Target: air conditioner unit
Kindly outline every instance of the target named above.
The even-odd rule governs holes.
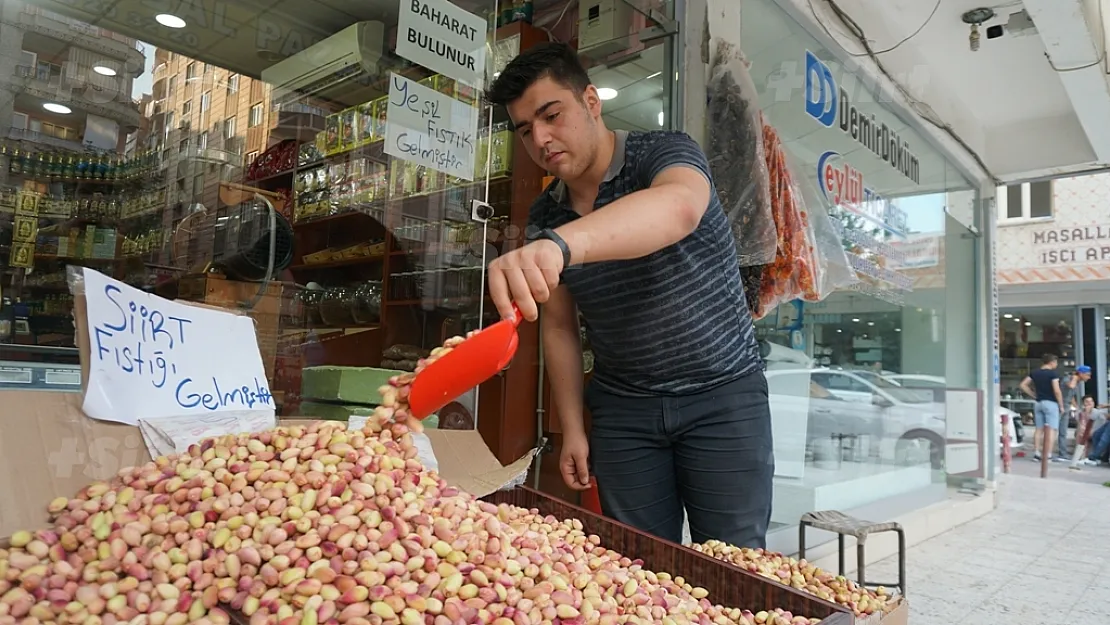
[[[308,96],[332,100],[347,106],[361,103],[387,93],[388,85],[379,80],[380,63],[385,43],[385,25],[376,21],[364,21],[352,25],[324,40],[263,70],[261,76],[262,80],[272,86],[274,103],[292,102]]]

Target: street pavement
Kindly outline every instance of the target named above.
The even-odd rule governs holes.
[[[1051,464],[1048,479],[1039,478],[1039,465],[1028,458],[1014,458],[1011,474],[1000,475],[997,508],[991,513],[910,548],[907,557],[907,596],[911,608],[909,625],[1110,625],[1110,586],[1105,579],[1110,570],[1110,488],[1101,484],[1110,481],[1110,467],[1086,467],[1077,473],[1064,464]],[[868,578],[886,580],[897,579],[897,561],[893,556],[868,567]]]

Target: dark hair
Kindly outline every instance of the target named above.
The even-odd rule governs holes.
[[[1083,401],[1084,401],[1091,398],[1092,402],[1096,402],[1097,401],[1093,395],[1088,395],[1090,394],[1083,396]]]
[[[1043,364],[1050,364],[1057,361],[1058,359],[1056,355],[1051,353],[1046,353],[1042,355],[1042,360]]]
[[[501,72],[488,89],[485,98],[490,104],[504,106],[520,98],[529,87],[542,78],[548,77],[565,87],[572,90],[579,97],[592,82],[579,60],[576,51],[566,44],[555,42],[547,42],[533,47],[515,57]]]

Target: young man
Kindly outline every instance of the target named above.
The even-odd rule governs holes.
[[[504,105],[529,156],[557,179],[533,202],[528,243],[497,258],[488,267],[490,293],[502,317],[511,317],[514,301],[528,321],[537,319],[539,303],[544,305],[542,334],[550,383],[564,433],[559,468],[568,487],[587,489],[592,467],[604,512],[615,519],[671,541],[681,541],[684,509],[694,542],[716,539],[740,546],[763,547],[770,517],[774,467],[768,388],[741,283],[732,232],[711,181],[706,157],[691,137],[679,132],[613,132],[606,127],[597,90],[572,49],[560,44],[542,44],[523,53],[505,67],[486,95],[491,104]],[[584,319],[595,358],[595,371],[584,394],[578,312]],[[583,402],[590,411],[592,424],[588,438],[583,425]]]
[[[1088,381],[1091,376],[1091,367],[1084,365],[1077,366],[1075,372],[1062,377],[1060,382],[1063,399],[1063,407],[1058,428],[1057,461],[1069,461],[1068,452],[1068,429],[1072,409],[1080,409],[1080,383]]]
[[[1034,411],[1036,432],[1035,433],[1034,460],[1040,461],[1043,441],[1043,452],[1048,458],[1052,458],[1053,439],[1056,427],[1060,424],[1060,416],[1064,411],[1064,403],[1060,385],[1060,379],[1057,370],[1058,360],[1055,355],[1047,353],[1042,356],[1042,367],[1022,380],[1019,387],[1025,394],[1035,399]]]
[[[1088,448],[1094,449],[1094,434],[1100,431],[1102,427],[1107,421],[1106,411],[1100,408],[1096,408],[1096,403],[1093,396],[1088,395],[1083,398],[1082,407],[1077,419],[1076,438],[1076,447],[1070,463],[1072,469],[1079,470],[1080,465],[1098,465],[1098,460],[1091,461],[1087,456]]]

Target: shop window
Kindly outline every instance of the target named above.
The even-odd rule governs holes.
[[[997,188],[997,212],[1000,220],[1007,221],[1048,219],[1053,216],[1054,201],[1052,181],[1039,182],[1016,184]]]
[[[211,101],[211,92],[205,91],[201,96],[200,104],[200,108],[201,114],[209,110]]]
[[[230,139],[234,137],[236,133],[236,117],[230,117],[223,122],[223,135],[225,139]]]
[[[263,104],[259,103],[254,105],[250,108],[248,120],[248,127],[251,128],[258,126],[263,122]]]
[[[197,66],[196,62],[190,62],[186,68],[186,80],[194,79],[197,75]]]

